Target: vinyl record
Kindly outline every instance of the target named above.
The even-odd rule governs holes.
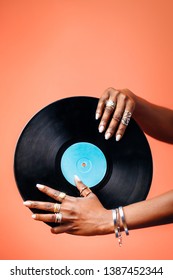
[[[123,206],[146,199],[151,184],[152,176],[152,158],[150,148],[147,140],[144,134],[135,121],[131,120],[122,139],[118,143],[113,136],[110,140],[105,140],[104,133],[100,134],[98,131],[99,120],[95,121],[95,112],[98,102],[98,98],[88,97],[72,97],[59,100],[47,106],[37,113],[28,123],[21,134],[16,147],[14,163],[14,171],[17,185],[21,195],[24,200],[54,201],[52,199],[41,192],[34,186],[38,183],[46,185],[64,192],[72,196],[79,196],[79,192],[74,183],[74,175],[78,175],[85,185],[90,187],[97,196],[105,208],[110,209],[120,206]],[[31,210],[34,212],[40,212],[37,210]]]

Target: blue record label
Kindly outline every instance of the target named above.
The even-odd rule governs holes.
[[[106,173],[107,169],[107,162],[105,157],[102,151],[96,146],[90,143],[86,142],[79,142],[72,145],[66,149],[62,156],[61,161],[61,170],[63,175],[67,181],[71,184],[75,186],[74,179],[74,175],[76,175],[81,179],[83,183],[89,187],[93,187],[100,183],[104,177]]]

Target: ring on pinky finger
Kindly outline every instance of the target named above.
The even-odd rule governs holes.
[[[62,220],[62,213],[58,212],[60,213],[55,213],[55,223],[59,223],[60,224]]]

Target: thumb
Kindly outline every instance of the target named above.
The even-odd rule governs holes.
[[[92,192],[89,187],[88,187],[84,184],[83,183],[77,175],[76,176],[75,174],[74,179],[76,186],[78,189],[80,193],[80,196],[84,196],[85,198],[87,196]]]

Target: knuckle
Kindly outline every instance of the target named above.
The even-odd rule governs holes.
[[[111,93],[115,91],[116,90],[112,87],[108,87],[107,92]]]
[[[59,192],[58,191],[54,191],[53,194],[53,198],[57,199],[58,195],[59,197]]]
[[[50,210],[52,208],[52,204],[51,203],[47,203],[49,204],[46,204],[45,208],[47,209],[45,210]]]
[[[37,208],[38,206],[38,202],[35,201],[31,203],[31,204],[33,208]]]
[[[50,220],[54,222],[55,220],[55,214],[53,214],[50,216]]]
[[[120,95],[120,97],[124,102],[127,101],[127,95],[123,94],[125,93],[120,93],[119,97]]]
[[[123,126],[119,127],[119,128],[117,132],[117,135],[118,133],[122,135],[123,133],[124,135],[125,127],[126,126]]]
[[[111,107],[105,107],[105,113],[108,114],[112,113],[114,109]]]

